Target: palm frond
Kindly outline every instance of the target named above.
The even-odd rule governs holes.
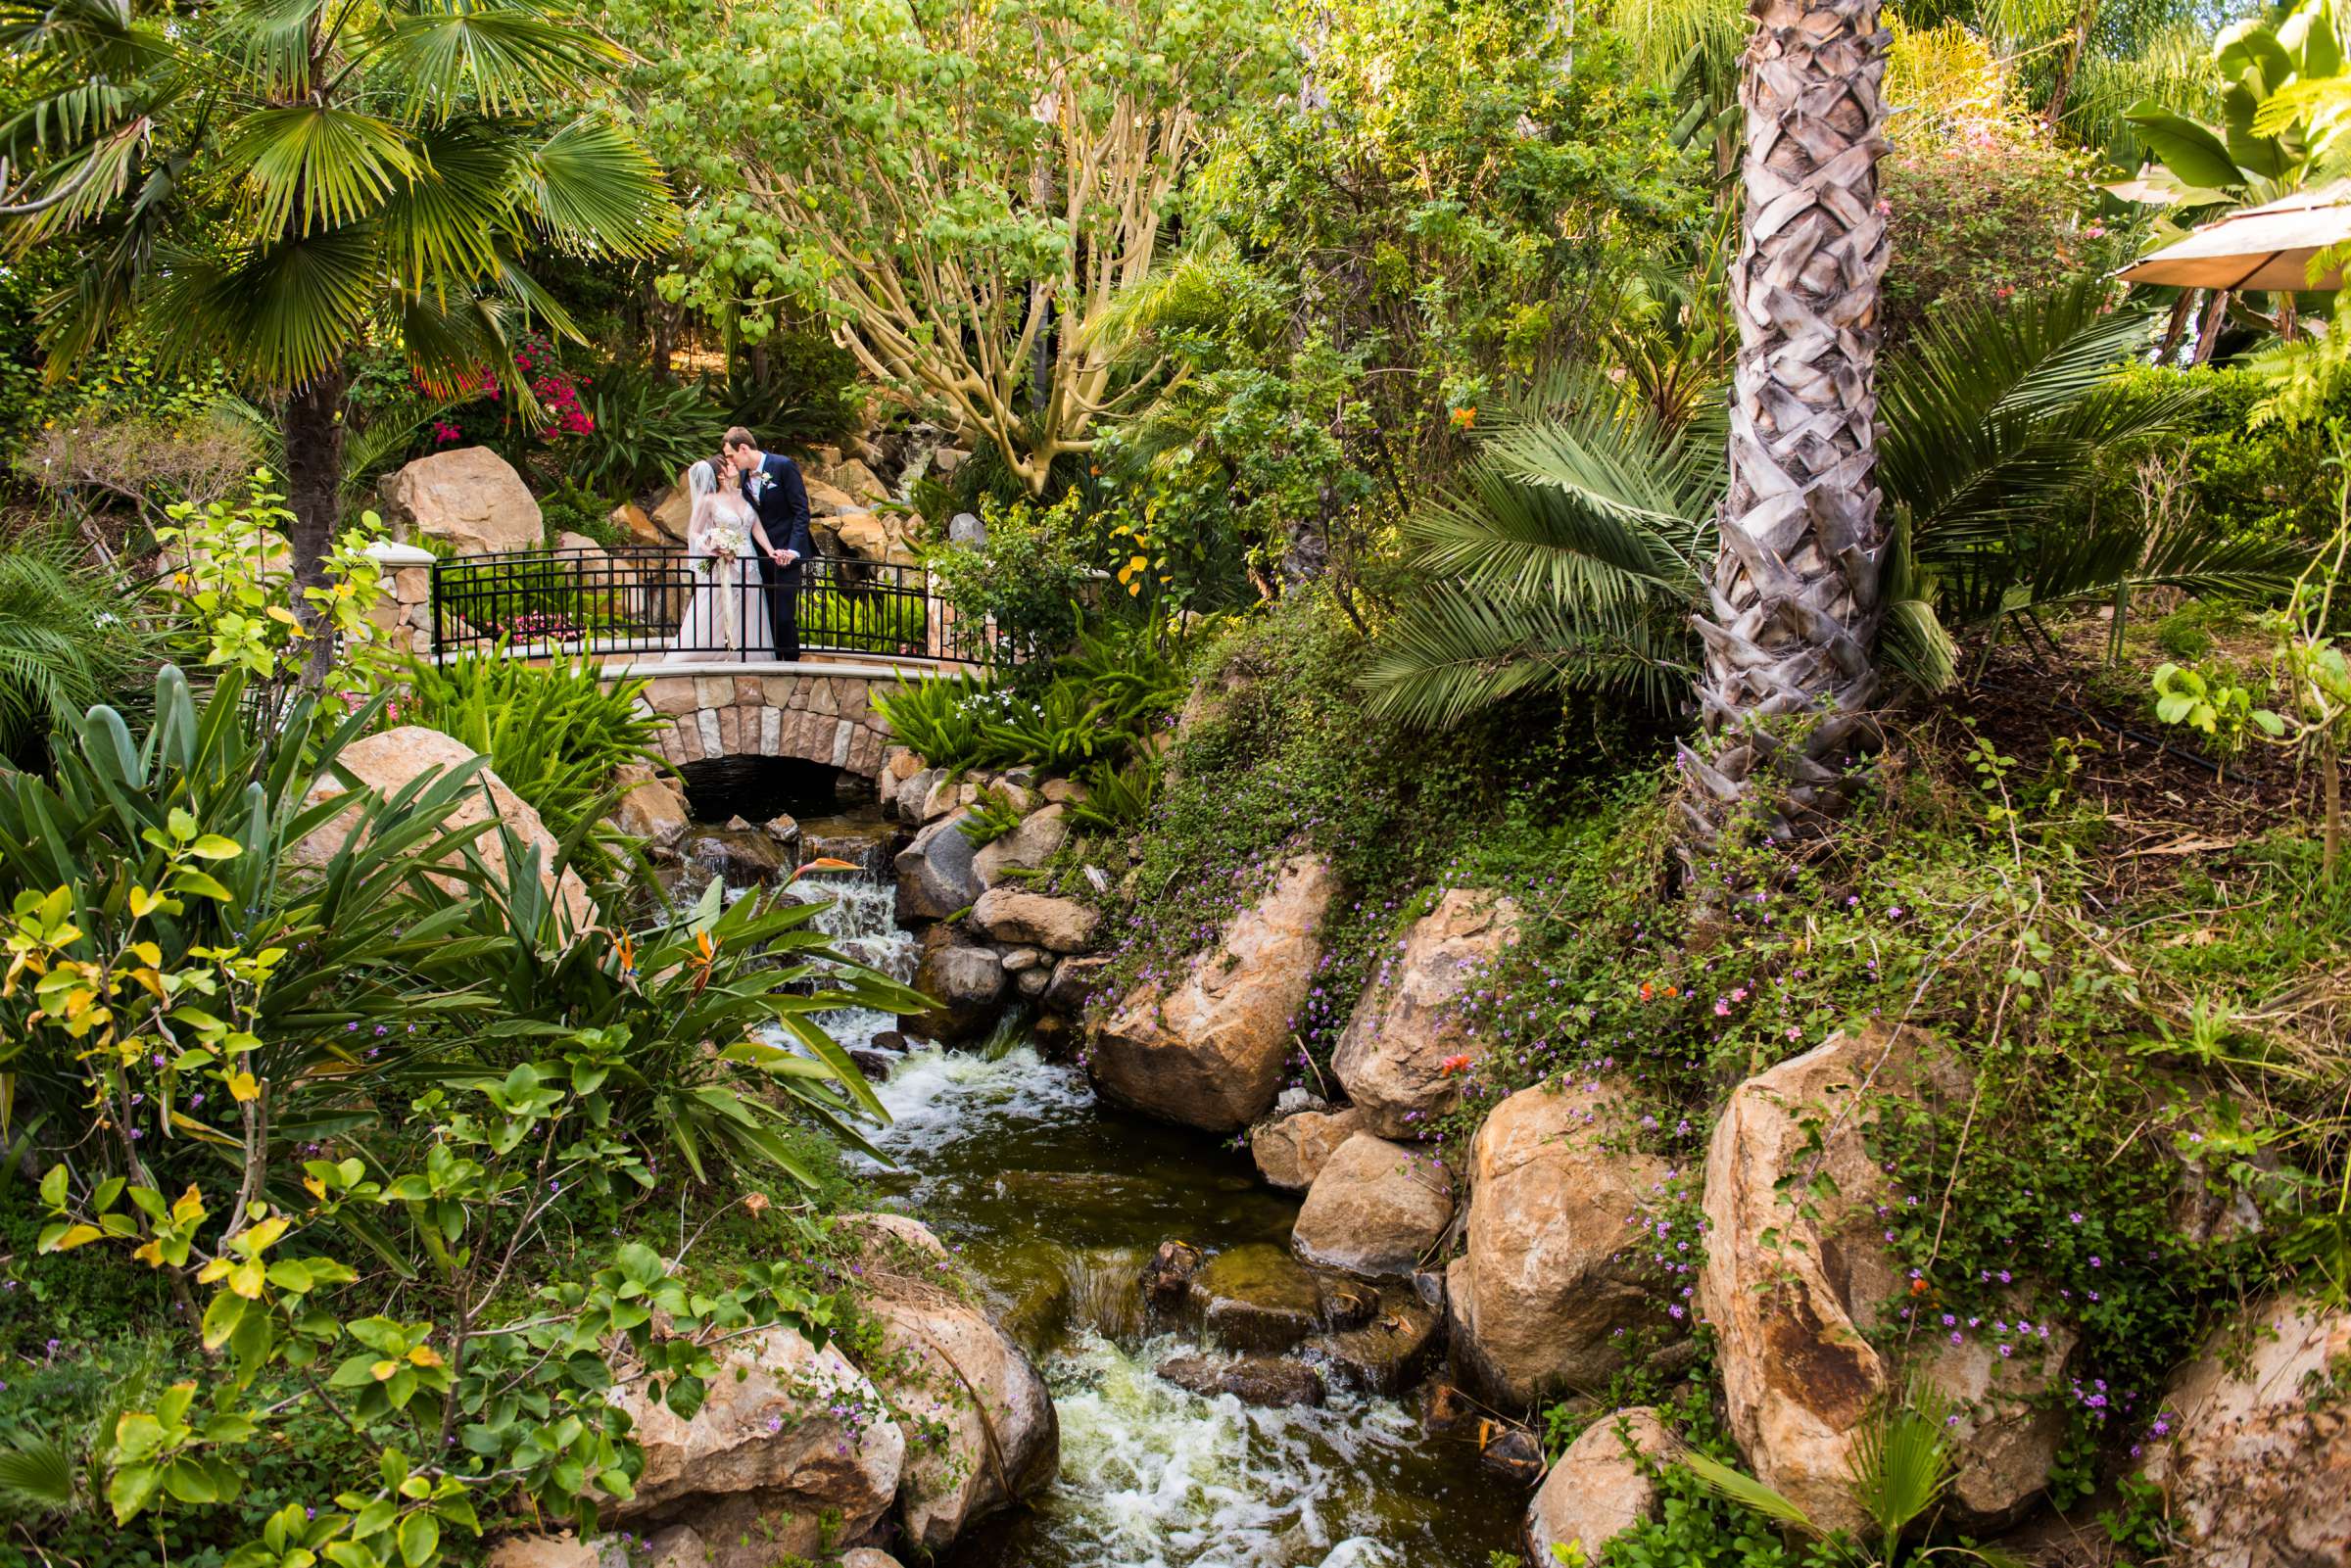
[[[1707,1489],[1746,1508],[1814,1536],[1825,1534],[1798,1504],[1766,1484],[1695,1450],[1686,1450],[1677,1461]]]
[[[366,42],[363,53],[373,63],[389,66],[408,82],[408,113],[412,117],[444,119],[472,107],[499,116],[526,111],[534,97],[574,98],[584,77],[599,75],[625,58],[619,50],[575,21],[555,18],[540,7],[511,0],[413,0],[410,4],[388,8],[382,25]]]
[[[1947,1422],[1949,1404],[1931,1384],[1920,1382],[1900,1398],[1890,1397],[1860,1425],[1849,1475],[1856,1500],[1881,1531],[1881,1560],[1890,1563],[1904,1528],[1931,1509],[1952,1481],[1954,1467]]]
[[[381,262],[375,228],[362,223],[260,244],[222,263],[204,256],[177,258],[163,286],[161,317],[167,349],[184,360],[217,349],[251,374],[276,385],[297,385],[331,364],[363,328],[375,300]]]
[[[49,732],[127,686],[143,660],[154,651],[153,641],[130,613],[135,595],[112,573],[86,563],[78,545],[64,527],[25,530],[0,543],[0,755],[24,758]]]
[[[0,1497],[33,1514],[62,1510],[72,1505],[77,1467],[72,1453],[63,1446],[50,1440],[29,1440],[0,1448]]]
[[[1534,483],[1493,454],[1471,462],[1466,488],[1439,494],[1409,521],[1406,532],[1422,565],[1480,592],[1517,600],[1557,599],[1606,609],[1657,593],[1687,594],[1697,584],[1694,550],[1700,526],[1689,518],[1641,506],[1585,482]]]
[[[411,177],[382,205],[381,221],[386,259],[408,289],[447,292],[452,284],[489,279],[499,270],[498,235],[506,228],[512,210],[513,159],[510,136],[502,136],[495,125],[476,120],[461,120],[424,127],[415,138],[418,166]]]
[[[222,150],[222,164],[228,172],[248,177],[260,194],[256,225],[263,238],[276,238],[291,229],[303,235],[349,224],[371,214],[399,185],[415,175],[417,163],[400,127],[372,116],[326,104],[258,110],[244,117]]]
[[[518,161],[516,172],[523,207],[559,242],[584,251],[603,251],[627,258],[657,254],[674,235],[679,217],[664,174],[643,144],[616,123],[585,118],[568,122]]]
[[[1642,615],[1578,617],[1554,603],[1499,602],[1442,584],[1426,595],[1409,601],[1380,631],[1376,652],[1363,679],[1372,713],[1419,729],[1440,731],[1458,724],[1472,713],[1524,691],[1546,689],[1603,691],[1657,712],[1668,709],[1684,693],[1695,671],[1689,640],[1673,620]]]

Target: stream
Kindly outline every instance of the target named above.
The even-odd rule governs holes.
[[[1195,1334],[1147,1320],[1138,1278],[1159,1243],[1176,1237],[1214,1253],[1252,1242],[1286,1247],[1298,1201],[1260,1183],[1246,1154],[1198,1132],[1127,1116],[1098,1103],[1081,1068],[1046,1060],[1014,1030],[982,1051],[919,1046],[897,1056],[876,1091],[893,1119],[872,1139],[892,1164],[866,1163],[871,1186],[959,1250],[995,1316],[1038,1362],[1060,1414],[1060,1477],[1032,1504],[983,1520],[938,1560],[951,1568],[1483,1568],[1492,1549],[1515,1550],[1525,1492],[1481,1470],[1468,1443],[1422,1434],[1415,1393],[1398,1400],[1362,1396],[1332,1379],[1325,1404],[1269,1409],[1185,1391],[1154,1374],[1164,1359],[1202,1349]],[[818,918],[845,956],[911,980],[918,940],[896,927],[893,885],[871,874],[826,878],[836,903]],[[895,1020],[860,1011],[828,1020],[844,1046],[869,1047]],[[863,813],[801,822],[808,833],[873,832],[879,820]]]

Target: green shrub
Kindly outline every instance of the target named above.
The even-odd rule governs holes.
[[[607,550],[637,542],[610,519],[614,504],[600,495],[567,482],[538,499],[543,518],[543,540],[552,549],[562,533],[578,534]]]
[[[993,619],[993,641],[985,650],[1014,685],[1038,685],[1049,676],[1051,660],[1065,651],[1077,637],[1089,584],[1089,565],[1080,534],[1075,497],[1044,509],[1025,500],[1006,507],[986,506],[986,543],[978,546],[945,546],[931,555],[941,593],[964,625],[976,629]]]
[[[1080,775],[1087,795],[1071,806],[1070,821],[1078,829],[1116,835],[1129,834],[1143,826],[1158,798],[1165,772],[1155,757],[1139,757],[1119,768],[1100,763]]]
[[[959,831],[975,848],[984,847],[1012,832],[1020,826],[1023,814],[1019,803],[1004,790],[991,787],[980,793],[959,825]]]
[[[584,654],[574,661],[540,665],[509,656],[504,643],[489,652],[465,654],[441,664],[412,660],[409,672],[410,697],[401,717],[447,733],[489,760],[489,769],[538,811],[552,832],[562,839],[602,814],[617,768],[631,762],[664,765],[651,746],[657,723],[637,704],[646,680],[602,682],[600,663]]]
[[[2264,394],[2264,384],[2247,371],[2230,367],[2179,370],[2137,365],[2120,374],[2109,393],[2121,409],[2154,404],[2185,387],[2199,393],[2183,413],[2187,482],[2194,503],[2229,539],[2289,539],[2317,542],[2334,522],[2333,475],[2327,465],[2331,449],[2324,417],[2288,429],[2276,423],[2248,429],[2251,408]],[[2113,453],[2101,469],[2094,495],[2084,501],[2102,517],[2122,514],[2134,506],[2142,461],[2179,451],[2181,431],[2154,442],[2141,443]],[[2331,414],[2351,414],[2351,396]]]
[[[658,383],[648,370],[615,366],[588,380],[587,409],[594,427],[571,437],[561,456],[566,480],[596,494],[632,496],[680,480],[685,470],[697,460],[715,459],[730,417],[698,383]]]
[[[2107,272],[2133,254],[2127,235],[2097,220],[2097,198],[2080,154],[2044,137],[2004,129],[1981,141],[1955,140],[1896,151],[1881,165],[1881,190],[1893,245],[1881,308],[1887,353],[1910,339],[1948,304],[1990,304],[2051,290],[2081,276]]]
[[[1025,766],[1063,776],[1120,764],[1167,722],[1185,693],[1180,651],[1148,627],[1114,624],[1086,631],[1053,669],[1050,679],[1023,690],[971,676],[930,677],[876,701],[899,738],[932,765],[955,771]]]
[[[765,376],[754,375],[748,354],[740,357],[733,376],[708,386],[707,395],[725,410],[728,423],[750,429],[768,451],[804,450],[842,441],[857,429],[862,375],[852,353],[837,345],[818,327],[774,332],[759,345],[765,363]]]

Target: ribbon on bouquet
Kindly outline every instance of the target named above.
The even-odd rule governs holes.
[[[731,554],[719,553],[714,558],[718,565],[712,574],[715,581],[723,575],[724,587],[718,591],[719,615],[725,648],[740,652],[742,642],[738,599],[743,587],[739,558]]]

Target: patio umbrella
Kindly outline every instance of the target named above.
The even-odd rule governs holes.
[[[2351,240],[2351,179],[2234,213],[2197,228],[2186,237],[2148,256],[2118,273],[2125,281],[2219,290],[2292,291],[2340,289],[2344,283],[2340,266],[2314,282],[2308,280],[2307,263],[2322,251]]]

